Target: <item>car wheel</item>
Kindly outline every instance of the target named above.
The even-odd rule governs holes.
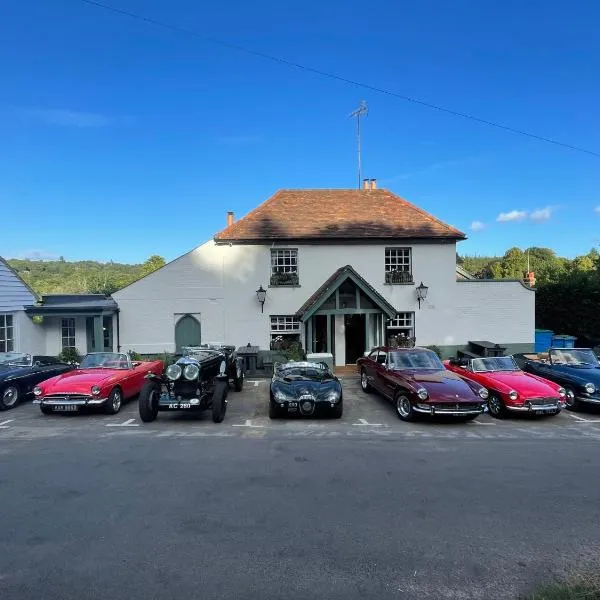
[[[409,398],[405,394],[401,394],[396,397],[396,411],[398,416],[401,420],[408,421],[413,421],[415,418],[415,413]]]
[[[565,401],[566,399],[566,408],[573,411],[577,411],[581,406],[581,402],[575,398],[575,392],[572,388],[565,386],[566,396]]]
[[[10,385],[2,389],[0,393],[0,410],[8,410],[15,407],[19,401],[19,388],[15,385]]]
[[[372,390],[372,388],[368,381],[367,375],[365,369],[361,369],[360,381],[362,390],[366,393],[370,393]]]
[[[490,415],[497,419],[501,419],[505,417],[507,412],[503,402],[499,396],[495,394],[491,394],[488,400],[488,408]]]
[[[237,393],[238,392],[242,391],[244,383],[244,374],[243,370],[240,366],[236,366],[236,373],[234,379],[234,389]]]
[[[108,397],[107,401],[105,405],[105,413],[111,415],[115,415],[120,411],[122,404],[122,391],[118,388],[113,388]]]
[[[271,399],[269,402],[269,418],[272,419],[279,419],[281,415],[279,408]]]
[[[139,413],[140,417],[143,422],[152,422],[157,418],[158,412],[158,404],[160,393],[160,386],[151,381],[145,382],[140,392],[138,403]]]
[[[228,382],[222,382],[220,381],[216,383],[212,400],[212,414],[213,422],[220,423],[224,420],[227,406],[227,402],[226,398],[227,396]]]
[[[51,415],[53,411],[52,412],[52,407],[48,406],[40,405],[41,412],[45,415]]]
[[[335,407],[331,409],[332,417],[332,418],[336,419],[340,419],[342,417],[343,413],[343,400],[340,400],[336,405]]]

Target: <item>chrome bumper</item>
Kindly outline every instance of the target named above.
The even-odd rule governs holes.
[[[35,404],[41,404],[49,406],[58,405],[62,406],[65,405],[83,406],[92,405],[98,405],[102,404],[106,402],[108,398],[90,398],[89,400],[85,400],[81,399],[75,400],[63,399],[65,400],[55,399],[41,399],[37,399],[32,402]]]
[[[576,400],[581,402],[595,404],[600,404],[600,398],[591,398],[587,396],[575,396]]]
[[[514,406],[506,405],[506,409],[509,411],[520,412],[535,412],[539,411],[546,412],[552,412],[558,410],[560,410],[565,407],[565,402],[558,402],[554,404],[534,405],[526,403],[522,406]]]
[[[459,416],[476,415],[484,413],[484,408],[476,409],[462,410],[454,408],[437,408],[431,407],[423,408],[413,404],[413,410],[418,413],[434,415],[448,415]]]

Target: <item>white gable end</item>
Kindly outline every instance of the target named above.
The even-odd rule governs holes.
[[[30,305],[35,303],[36,299],[34,295],[29,289],[9,267],[1,258],[0,260],[0,312],[11,312],[23,309],[24,305]]]

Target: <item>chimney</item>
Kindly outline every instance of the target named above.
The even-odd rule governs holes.
[[[363,190],[370,190],[370,183],[369,179],[363,179]]]
[[[376,179],[371,179],[370,182],[370,189],[372,190],[376,190],[377,188],[377,183]]]
[[[227,214],[227,227],[229,227],[233,225],[234,223],[234,212],[232,211],[228,211]]]

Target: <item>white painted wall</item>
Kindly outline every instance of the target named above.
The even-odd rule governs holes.
[[[56,356],[62,351],[62,332],[61,325],[62,317],[52,317],[44,316],[43,328],[45,332],[45,352],[49,355]],[[86,322],[86,318],[83,316],[75,317],[76,348],[80,354],[87,354]]]
[[[345,353],[346,346],[345,343],[345,326],[344,315],[335,315],[334,319],[335,335],[335,366],[342,366],[346,364]]]
[[[337,269],[349,264],[401,312],[415,311],[418,342],[439,338],[440,330],[447,336],[446,323],[455,315],[455,244],[420,244],[412,246],[414,276],[416,286],[422,280],[430,289],[426,309],[418,311],[414,285],[384,285],[385,245],[303,245],[298,247],[300,288],[267,287],[270,277],[270,246],[217,245],[211,240],[139,281],[113,294],[120,308],[121,347],[125,350],[132,349],[144,353],[174,351],[174,314],[179,313],[200,313],[203,341],[221,341],[238,345],[252,344],[267,348],[269,343],[269,315],[293,315],[311,294]],[[262,315],[255,291],[261,285],[267,289],[267,296]]]
[[[33,322],[31,318],[23,310],[13,313],[13,321],[15,325],[15,351],[20,352],[34,354],[46,354],[46,335],[43,327]]]
[[[456,282],[456,316],[451,327],[445,333],[445,337],[436,343],[447,345],[464,345],[470,340],[488,340],[501,344],[534,344],[535,334],[535,292],[518,282],[486,280],[470,280]]]

